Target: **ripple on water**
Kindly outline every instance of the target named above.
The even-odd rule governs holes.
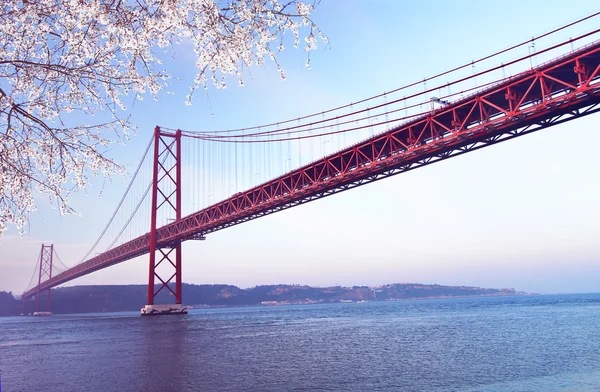
[[[55,316],[41,320],[29,317],[0,319],[0,369],[4,391],[121,391],[125,390],[164,391],[330,391],[539,392],[600,392],[600,295],[553,296],[381,302],[353,304],[215,309],[194,309],[186,317],[142,318],[132,313],[84,316]]]

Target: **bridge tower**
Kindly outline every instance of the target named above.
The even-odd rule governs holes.
[[[38,282],[34,315],[49,315],[51,311],[51,288],[41,291],[40,288],[41,283],[52,278],[53,253],[54,254],[53,244],[47,245],[42,244],[41,248],[39,264],[39,271]],[[45,311],[40,309],[40,299],[45,290],[47,297],[47,306]]]
[[[154,130],[154,151],[151,212],[151,220],[149,246],[150,250],[149,259],[148,301],[146,306],[140,310],[142,315],[187,314],[187,307],[182,305],[182,263],[181,240],[170,241],[167,239],[157,238],[157,220],[159,216],[167,220],[167,224],[173,224],[181,220],[181,130],[173,133],[163,131],[157,126]],[[155,305],[155,299],[162,290],[167,290],[174,298],[174,304],[164,305]]]

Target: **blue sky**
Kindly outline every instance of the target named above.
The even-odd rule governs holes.
[[[260,284],[285,283],[320,285],[380,284],[394,282],[412,282],[506,287],[535,292],[600,292],[600,206],[600,179],[597,175],[598,115],[593,115],[526,136],[209,235],[204,242],[184,244],[184,281],[191,283],[229,283],[245,287]],[[231,82],[226,90],[209,89],[209,100],[198,94],[194,106],[184,106],[187,83],[194,71],[190,56],[182,46],[172,70],[183,82],[174,86],[174,94],[137,102],[130,111],[140,130],[127,146],[115,146],[110,152],[118,161],[131,167],[137,163],[156,124],[185,129],[227,129],[285,120],[381,93],[489,54],[597,11],[596,1],[469,2],[465,1],[323,1],[313,15],[331,42],[311,54],[311,71],[303,67],[307,56],[303,50],[286,49],[280,58],[288,80],[281,82],[273,64],[251,70],[243,88]],[[83,215],[63,217],[44,205],[31,218],[30,231],[21,238],[11,230],[0,239],[0,289],[21,293],[29,281],[42,242],[53,242],[66,265],[78,261],[99,234],[125,188],[126,180],[114,177],[98,199],[99,184],[93,184],[88,194],[73,197],[73,206]],[[112,284],[147,283],[147,255],[76,280],[71,284]],[[597,28],[597,19],[538,44],[539,48]],[[503,58],[488,64],[497,65]]]

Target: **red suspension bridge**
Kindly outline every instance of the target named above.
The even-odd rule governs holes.
[[[142,255],[149,254],[148,306],[141,311],[147,313],[186,312],[182,302],[182,242],[190,240],[203,240],[207,234],[235,225],[433,163],[595,113],[600,110],[600,42],[593,40],[600,30],[595,30],[544,49],[518,56],[503,64],[475,72],[475,66],[496,56],[514,53],[526,46],[535,48],[534,42],[579,22],[573,23],[489,56],[431,77],[364,100],[311,115],[257,127],[212,131],[193,131],[156,127],[151,141],[122,199],[105,229],[90,251],[74,266],[52,274],[52,258],[44,245],[40,256],[38,282],[23,294],[23,299],[38,298],[46,291],[52,288],[80,277]],[[471,69],[471,75],[457,77],[454,81],[427,87],[427,83],[447,75]],[[155,298],[164,289],[172,294],[175,305],[163,307],[154,304]],[[105,250],[89,258],[103,241],[108,242]],[[538,65],[533,62],[544,56],[550,60]],[[572,47],[587,42],[578,49]]]

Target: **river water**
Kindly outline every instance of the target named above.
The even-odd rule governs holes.
[[[600,294],[429,300],[192,310],[188,316],[139,317],[138,312],[48,317],[16,317],[0,319],[0,372],[2,392],[21,391],[431,391],[563,392],[600,391]]]

